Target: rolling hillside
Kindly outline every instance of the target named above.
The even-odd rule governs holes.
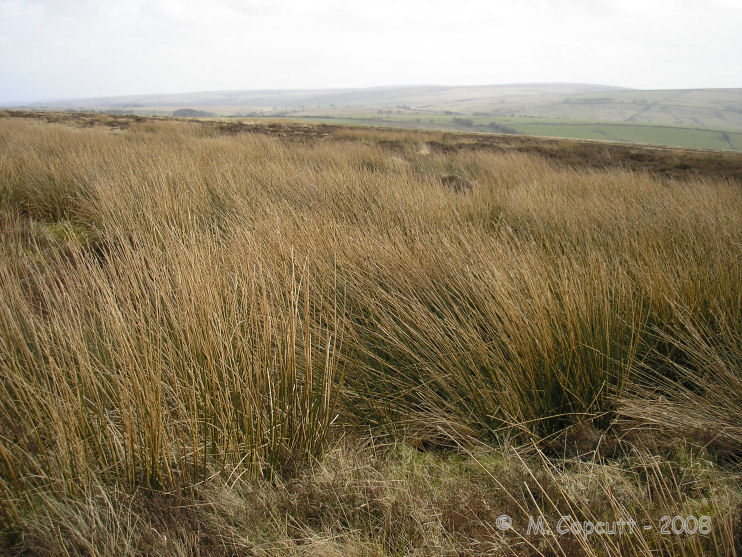
[[[189,110],[202,117],[283,117],[356,124],[508,133],[679,146],[693,148],[742,151],[742,89],[639,90],[588,84],[513,84],[482,86],[406,86],[359,89],[234,91],[169,94],[66,100],[32,103],[28,107],[164,115],[187,115]]]

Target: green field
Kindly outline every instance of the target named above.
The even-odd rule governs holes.
[[[618,124],[598,122],[592,123],[569,123],[538,121],[532,122],[528,121],[512,122],[505,121],[504,123],[525,134],[552,137],[562,137],[579,139],[602,140],[675,146],[682,147],[742,151],[742,133],[734,132],[665,126],[658,126],[638,124]]]
[[[359,113],[347,113],[336,116],[330,114],[322,116],[303,116],[302,119],[329,123],[418,128],[489,133],[500,133],[498,126],[510,128],[522,134],[537,136],[633,143],[703,149],[742,151],[742,133],[731,131],[629,123],[560,121],[530,117],[508,118],[496,118],[480,116],[433,114],[415,114],[405,113],[386,115],[378,115],[366,112]],[[473,125],[461,125],[462,120],[471,121]]]

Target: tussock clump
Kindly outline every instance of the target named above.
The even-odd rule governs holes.
[[[275,554],[496,553],[513,546],[515,554],[613,554],[630,553],[701,554],[733,545],[733,510],[741,497],[728,475],[739,460],[742,192],[737,183],[707,178],[676,180],[620,170],[567,167],[534,155],[465,147],[454,136],[373,130],[334,132],[329,141],[289,139],[289,124],[260,130],[151,119],[131,122],[120,134],[86,120],[83,128],[4,117],[0,122],[0,492],[7,542],[22,551],[111,553],[194,552]],[[520,529],[534,513],[553,519],[565,510],[584,519],[629,514],[655,520],[663,513],[710,513],[719,528],[705,538],[660,537],[655,531],[621,539],[547,536],[531,541],[492,526],[504,508]],[[341,436],[404,447],[395,453],[379,447],[338,449]],[[183,509],[182,528],[157,515],[173,505]],[[447,186],[467,195],[453,195],[438,177],[456,174]],[[432,152],[417,153],[421,139]]]
[[[471,193],[473,190],[473,186],[471,182],[460,176],[453,174],[445,174],[440,176],[441,183],[447,188],[457,193]]]

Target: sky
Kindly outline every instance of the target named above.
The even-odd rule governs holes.
[[[361,87],[416,84],[461,85],[562,82],[603,84],[648,89],[718,87],[742,87],[742,3],[738,0],[448,0],[272,0],[0,0],[0,103],[125,95],[225,90]]]

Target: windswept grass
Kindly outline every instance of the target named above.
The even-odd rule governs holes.
[[[253,134],[223,135],[218,127],[177,122],[135,121],[123,132],[6,118],[0,121],[0,491],[7,542],[18,549],[106,554],[158,551],[189,552],[299,553],[302,546],[319,554],[487,553],[517,546],[516,554],[617,554],[621,552],[699,555],[733,547],[740,454],[740,339],[742,335],[742,191],[737,183],[715,179],[674,180],[640,172],[566,168],[529,154],[431,150],[420,135],[365,131],[332,138],[292,140]],[[507,507],[519,528],[530,512],[553,518],[566,512],[596,521],[627,514],[656,522],[661,514],[712,514],[714,534],[690,540],[642,532],[631,538],[579,537],[525,540],[498,531],[491,522]],[[454,482],[477,471],[475,510],[446,510],[446,498],[470,496]],[[184,513],[191,530],[159,521],[158,512],[190,505],[203,510]],[[447,471],[420,472],[417,459],[430,459]],[[446,186],[446,175],[470,186],[457,192]],[[412,488],[422,472],[429,484],[422,494]],[[177,549],[150,536],[175,535]],[[100,522],[96,530],[82,520],[89,512]],[[240,506],[255,504],[255,515],[241,515]],[[338,485],[322,474],[346,474]],[[328,464],[340,450],[343,465]]]

